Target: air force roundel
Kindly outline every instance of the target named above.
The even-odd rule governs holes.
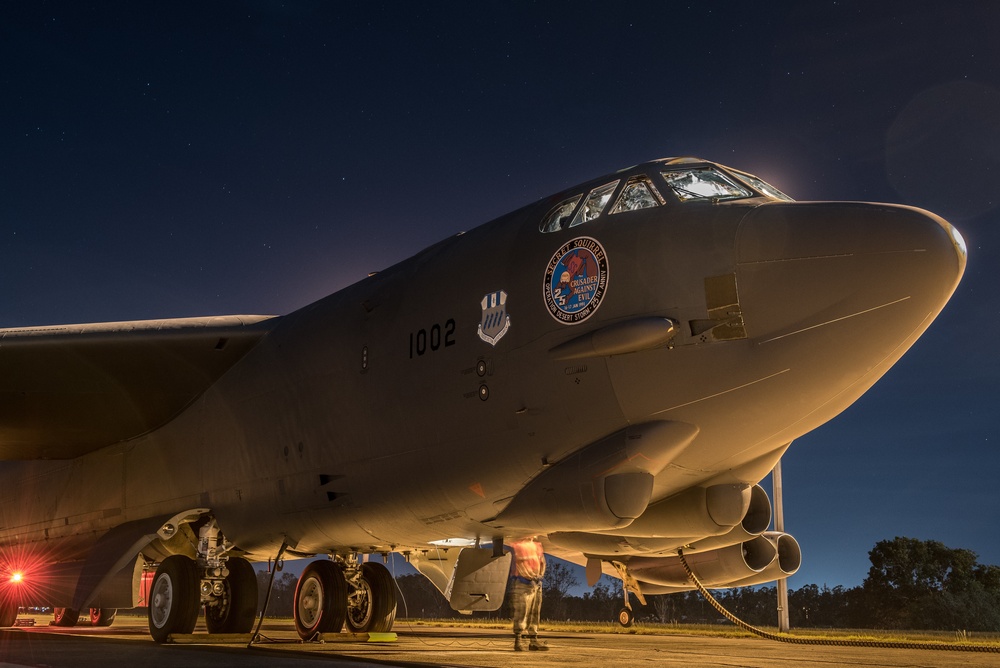
[[[478,327],[478,337],[493,346],[506,334],[510,326],[510,318],[506,310],[507,293],[501,290],[485,295],[481,302],[482,312],[481,322]]]
[[[551,258],[546,268],[543,289],[545,303],[551,315],[560,322],[567,324],[577,324],[589,318],[599,307],[607,288],[609,277],[607,254],[599,242],[589,237],[579,237],[564,244]]]

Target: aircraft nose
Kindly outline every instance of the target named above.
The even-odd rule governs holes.
[[[741,222],[737,239],[737,283],[740,305],[748,337],[763,342],[794,336],[824,336],[837,339],[841,346],[846,336],[878,345],[888,354],[886,346],[895,347],[908,340],[899,354],[928,326],[954,292],[966,266],[966,246],[959,232],[945,220],[927,211],[911,207],[883,204],[814,202],[765,205],[750,211]]]

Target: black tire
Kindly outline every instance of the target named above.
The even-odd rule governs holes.
[[[226,565],[229,573],[224,582],[224,594],[217,605],[205,605],[205,621],[209,633],[249,633],[252,629],[255,621],[257,606],[257,583],[256,574],[252,566],[246,559],[229,557]]]
[[[314,561],[305,568],[296,585],[293,610],[295,627],[300,638],[307,640],[319,633],[337,633],[344,627],[347,611],[347,584],[341,569],[331,561]]]
[[[16,597],[7,592],[0,592],[0,628],[13,626],[17,618],[19,607]]]
[[[95,627],[108,627],[112,625],[116,617],[117,609],[113,608],[90,608],[90,613],[91,625]]]
[[[158,567],[150,588],[148,611],[148,623],[150,634],[155,642],[164,643],[171,634],[189,634],[194,630],[200,607],[199,579],[196,565],[194,561],[182,555],[172,555],[164,560]]]
[[[618,621],[621,626],[626,628],[631,627],[634,621],[634,615],[633,611],[628,608],[624,607],[618,612]]]
[[[80,611],[75,609],[57,607],[53,609],[53,624],[58,627],[73,627],[78,624]]]
[[[397,607],[396,603],[395,584],[392,575],[383,564],[369,562],[362,565],[361,591],[349,600],[347,615],[347,626],[350,631],[360,633],[369,632],[374,633],[389,632],[393,625]]]

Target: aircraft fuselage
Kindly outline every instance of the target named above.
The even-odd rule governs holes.
[[[503,512],[521,491],[585,447],[629,428],[665,424],[690,425],[697,435],[662,454],[664,464],[653,473],[649,505],[696,486],[757,483],[769,472],[790,442],[834,417],[864,393],[924,331],[954,291],[966,263],[961,241],[951,226],[932,214],[907,207],[860,203],[797,203],[746,188],[747,197],[694,196],[663,175],[687,168],[722,169],[702,162],[662,161],[637,166],[567,191],[444,241],[391,268],[277,320],[249,352],[172,419],[150,431],[67,461],[5,462],[0,469],[4,512],[0,543],[36,546],[80,558],[102,533],[125,522],[201,509],[212,513],[228,539],[253,559],[267,559],[284,543],[297,554],[417,550],[437,540],[507,538],[559,529],[504,518]],[[642,181],[658,191],[644,206],[610,212],[628,184]],[[546,223],[552,209],[577,194],[577,224]],[[613,183],[605,199],[593,199],[595,214],[579,214],[602,185]]]

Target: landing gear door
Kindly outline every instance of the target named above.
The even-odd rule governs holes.
[[[452,609],[465,613],[476,611],[494,611],[500,608],[503,603],[510,572],[511,554],[507,552],[495,558],[492,549],[466,548],[461,551],[456,567],[451,590],[450,602]]]

